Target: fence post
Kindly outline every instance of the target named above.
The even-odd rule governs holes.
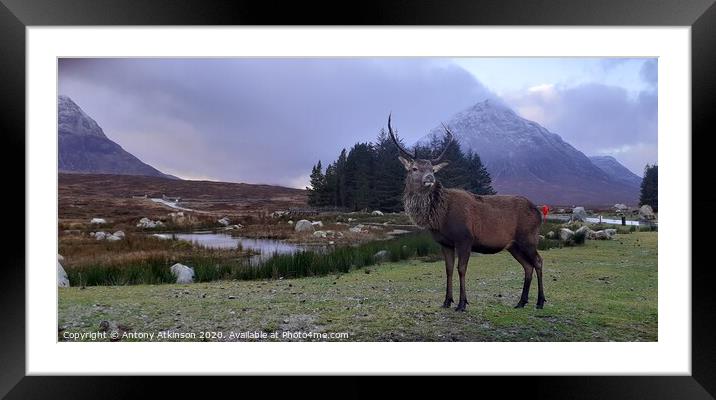
[[[626,217],[624,216],[621,217],[621,222],[622,226],[626,226]]]

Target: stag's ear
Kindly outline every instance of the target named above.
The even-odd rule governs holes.
[[[412,166],[412,162],[403,157],[399,155],[398,157],[401,163],[402,163],[406,170],[410,170]]]
[[[433,172],[437,172],[449,164],[446,160],[445,162],[443,162],[433,166]]]

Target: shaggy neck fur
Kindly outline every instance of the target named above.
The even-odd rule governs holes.
[[[403,197],[404,207],[407,214],[413,223],[422,228],[438,230],[440,228],[441,222],[446,211],[446,205],[444,199],[444,189],[440,183],[436,182],[430,190],[424,190],[412,191],[406,186]]]

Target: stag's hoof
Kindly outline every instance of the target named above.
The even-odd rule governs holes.
[[[537,309],[543,309],[544,305],[544,303],[547,301],[544,299],[538,299],[536,306]]]
[[[455,309],[455,311],[459,311],[463,312],[466,311],[466,307],[468,303],[467,301],[460,301]]]
[[[524,307],[527,303],[528,302],[524,302],[520,301],[514,308],[524,308]]]
[[[536,304],[535,308],[538,309],[543,309],[544,305],[542,304]]]
[[[450,308],[451,304],[455,302],[454,301],[453,299],[446,299],[443,304],[442,307],[443,308]]]

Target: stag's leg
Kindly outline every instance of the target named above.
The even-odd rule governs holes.
[[[471,252],[471,243],[470,242],[456,246],[457,253],[458,257],[458,269],[460,285],[460,296],[456,311],[465,311],[467,303],[468,304],[466,292],[465,278],[467,267]]]
[[[512,246],[509,250],[513,256],[522,266],[524,270],[524,276],[523,287],[521,297],[515,308],[523,308],[528,302],[529,291],[533,274],[533,267],[531,263],[520,248],[516,246]]]
[[[453,294],[453,273],[454,269],[455,253],[454,248],[442,246],[442,250],[445,262],[446,274],[447,279],[445,300],[442,306],[444,308],[449,308],[452,303],[454,303]]]
[[[534,249],[532,258],[533,262],[532,264],[537,273],[538,285],[538,296],[536,306],[537,309],[542,309],[546,300],[545,298],[543,286],[542,271],[543,259],[539,254],[536,249]]]

